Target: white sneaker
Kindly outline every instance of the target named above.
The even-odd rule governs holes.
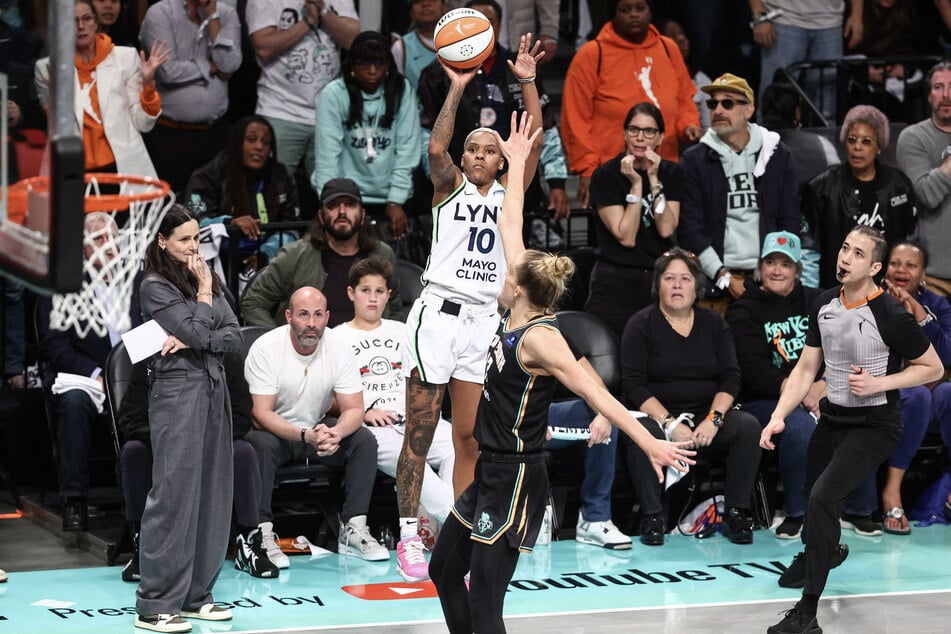
[[[217,606],[213,603],[208,603],[203,605],[197,610],[190,611],[182,609],[180,616],[186,618],[190,618],[211,621],[224,621],[231,620],[233,616],[232,612],[228,609]]]
[[[630,549],[632,545],[630,537],[620,531],[610,519],[596,522],[585,520],[581,511],[579,511],[575,540],[581,543],[594,545],[614,550]]]
[[[552,538],[552,514],[553,510],[551,505],[546,505],[542,522],[535,544],[541,546],[550,545]]]
[[[348,522],[341,525],[338,543],[338,553],[356,556],[368,561],[385,561],[389,559],[389,551],[372,536],[366,524],[366,516],[358,516],[353,518]]]
[[[259,525],[262,537],[262,546],[266,552],[269,560],[280,569],[286,569],[290,567],[290,561],[288,556],[283,552],[278,544],[278,537],[273,531],[273,522],[264,522]]]

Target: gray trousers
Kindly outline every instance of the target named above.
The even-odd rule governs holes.
[[[285,440],[263,430],[252,430],[243,438],[257,450],[261,471],[262,490],[260,516],[262,521],[272,521],[273,517],[271,506],[276,469],[291,462],[308,460],[312,463],[345,468],[345,497],[341,519],[345,522],[355,516],[367,514],[377,470],[377,442],[372,433],[362,426],[352,434],[342,439],[338,450],[331,456],[318,457],[313,446],[300,441]]]
[[[149,403],[150,434],[153,451],[152,487],[149,492],[142,520],[140,547],[141,580],[137,590],[136,611],[141,615],[164,613],[176,614],[184,610],[196,610],[213,599],[211,592],[224,560],[229,536],[233,488],[233,461],[230,399],[224,382],[213,381],[205,372],[175,372],[156,375],[150,392]]]

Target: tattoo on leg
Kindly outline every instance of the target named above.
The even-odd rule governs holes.
[[[401,518],[415,516],[418,510],[426,459],[440,416],[446,385],[424,384],[415,373],[407,381],[407,414],[405,426],[403,446],[398,460],[396,477],[398,505]]]

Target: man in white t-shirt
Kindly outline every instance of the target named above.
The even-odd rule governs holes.
[[[408,346],[404,322],[381,318],[388,301],[394,268],[388,261],[378,258],[368,258],[353,264],[348,277],[348,294],[354,305],[354,319],[338,326],[333,330],[345,344],[349,355],[356,360],[362,382],[365,408],[363,422],[376,438],[378,445],[377,467],[381,471],[395,478],[398,458],[403,444],[406,397],[403,370],[412,369],[414,362]],[[440,417],[436,427],[433,442],[427,455],[420,499],[420,522],[418,532],[429,549],[434,544],[438,530],[450,512],[454,499],[452,480],[454,457],[451,424]]]
[[[276,469],[288,462],[306,460],[345,468],[346,490],[337,552],[373,561],[387,561],[390,553],[370,535],[366,519],[376,473],[377,447],[374,437],[362,424],[364,411],[361,382],[355,362],[332,331],[325,330],[329,315],[325,296],[314,287],[302,287],[293,294],[285,314],[288,323],[260,336],[250,348],[245,364],[245,374],[252,398],[252,421],[255,428],[244,438],[256,448],[260,460],[263,490],[261,511],[262,531],[272,523],[271,497]],[[326,424],[323,419],[335,398],[340,411],[336,423]],[[276,541],[272,533],[263,539],[269,546]],[[272,559],[279,567],[287,567],[289,562]]]
[[[267,118],[274,128],[278,151],[277,159],[293,171],[303,158],[307,175],[314,171],[314,133],[316,97],[324,86],[339,75],[341,63],[340,49],[349,49],[352,40],[360,31],[359,19],[353,0],[248,0],[246,15],[248,30],[261,72],[257,87],[257,113]]]

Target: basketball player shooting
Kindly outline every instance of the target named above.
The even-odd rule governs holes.
[[[397,467],[397,487],[401,535],[397,549],[398,571],[409,582],[426,580],[429,575],[417,529],[417,517],[425,461],[439,417],[447,386],[451,394],[455,461],[453,484],[456,496],[472,482],[478,450],[473,431],[482,385],[487,351],[498,324],[497,301],[505,280],[506,262],[497,226],[507,177],[496,180],[505,163],[493,130],[479,127],[467,136],[459,166],[455,165],[448,152],[457,111],[464,90],[477,73],[477,68],[463,71],[451,67],[439,59],[450,80],[450,91],[434,124],[428,150],[434,188],[433,215],[435,221],[432,250],[423,278],[425,286],[407,318],[411,351],[418,365],[407,379],[407,416],[404,441]],[[522,86],[525,109],[539,123],[542,119],[539,97],[535,82],[537,62],[544,56],[539,41],[531,46],[531,33],[521,37],[516,59],[507,63]],[[537,136],[526,164],[524,183],[532,181],[542,149],[541,134]]]

